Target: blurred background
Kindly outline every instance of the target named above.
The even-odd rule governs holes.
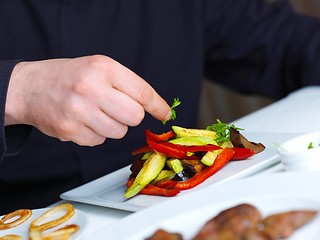
[[[198,121],[198,126],[202,128],[212,124],[216,121],[217,118],[224,122],[230,122],[241,117],[242,116],[257,110],[274,102],[270,99],[252,95],[248,96],[239,94],[233,91],[227,89],[217,84],[204,80],[200,104],[200,111]],[[302,13],[314,16],[320,17],[320,0],[289,0],[296,11]],[[271,2],[278,0],[269,0]],[[238,104],[233,104],[236,102]]]

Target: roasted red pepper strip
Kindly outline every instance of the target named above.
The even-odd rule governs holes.
[[[201,146],[190,146],[180,145],[174,144],[174,145],[176,148],[185,152],[193,152],[191,153],[198,152],[205,152],[217,150],[222,148],[221,147],[216,145],[210,144],[205,145]],[[164,143],[165,146],[168,143]]]
[[[210,177],[218,171],[233,157],[234,153],[234,149],[232,148],[224,148],[222,151],[215,160],[213,165],[208,167],[202,171],[198,173],[197,173],[191,178],[182,182],[178,182],[175,186],[176,189],[184,190],[193,188],[194,187],[200,184]]]
[[[126,184],[126,185],[128,188],[131,187],[132,183],[133,185],[134,179],[135,178],[129,178]]]
[[[234,152],[235,150],[234,157],[233,155],[232,160],[243,160],[248,158],[254,155],[255,153],[252,149],[246,148],[234,147]]]
[[[180,193],[180,190],[171,188],[172,189],[167,189],[158,187],[150,184],[148,184],[145,188],[140,191],[139,194],[152,195],[161,196],[170,197],[175,196]],[[130,187],[132,184],[134,180],[135,179],[129,179],[127,183],[127,187]]]
[[[168,142],[157,142],[150,144],[152,145],[159,144],[165,146],[165,148],[169,148],[173,150],[181,151],[184,153],[175,153],[180,155],[178,156],[184,156],[184,158],[187,154],[187,152],[191,153],[200,152],[214,151],[215,150],[221,149],[221,147],[219,146],[210,144],[201,146],[189,146],[173,144]],[[147,145],[137,149],[132,152],[132,155],[135,155],[145,153],[152,151],[153,151],[153,148],[148,145]],[[192,157],[192,159],[196,159],[198,158]],[[149,141],[152,141],[152,140],[149,139]],[[160,151],[158,150],[158,152],[162,152]]]
[[[163,154],[169,157],[183,159],[199,159],[195,156],[188,156],[186,152],[178,148],[177,145],[171,143],[165,142],[161,142],[157,143],[153,141],[148,139],[147,142],[148,144],[153,150]]]
[[[170,189],[175,187],[178,182],[173,180],[165,179],[166,180],[162,180],[155,183],[156,186],[162,188]]]
[[[150,184],[145,187],[145,188],[140,191],[140,194],[150,195],[154,195],[161,196],[170,197],[175,196],[180,193],[180,190],[175,188],[169,189],[161,188]]]
[[[133,153],[130,154],[134,155],[143,154],[149,152],[153,151],[152,150],[152,148],[148,145],[141,147],[131,152]]]
[[[151,131],[147,129],[146,131],[145,129],[145,134],[146,138],[155,142],[159,142],[166,141],[175,136],[177,135],[172,131],[169,131],[165,133],[159,134],[155,134],[151,132]]]

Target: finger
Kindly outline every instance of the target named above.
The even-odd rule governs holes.
[[[81,146],[94,146],[102,144],[106,139],[107,138],[99,134],[90,127],[83,125],[82,125],[78,127],[77,131],[73,131],[68,133],[69,134],[62,134],[54,137],[58,137],[61,141],[71,141]]]
[[[91,129],[97,134],[107,138],[119,139],[124,137],[128,130],[128,126],[114,119],[101,110],[99,110],[93,115],[87,115],[83,120],[85,125]]]
[[[145,110],[145,111],[149,113],[154,117],[160,120],[168,120],[171,115],[171,111],[170,107],[162,97],[143,79],[128,69],[122,66],[123,69],[121,71],[117,71],[118,76],[113,81],[113,87],[126,94],[139,103]]]
[[[77,99],[77,104],[73,105],[72,110],[67,113],[65,120],[59,126],[59,136],[66,136],[66,140],[78,141],[76,143],[82,142],[82,144],[87,142],[95,144],[98,144],[105,140],[105,138],[111,138],[118,139],[123,137],[128,131],[128,127],[120,122],[114,119],[108,115],[97,105],[89,101],[85,101],[82,99]],[[88,140],[82,139],[86,137],[88,138]]]
[[[100,105],[103,112],[115,120],[123,124],[130,126],[136,126],[143,120],[145,113],[144,108],[137,102],[124,93],[116,89],[112,89],[114,90],[108,92],[105,96],[100,98]]]

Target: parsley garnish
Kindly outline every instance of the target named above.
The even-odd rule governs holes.
[[[236,128],[234,124],[228,124],[221,122],[218,118],[216,123],[210,126],[207,126],[206,129],[207,130],[215,131],[217,136],[216,140],[219,144],[219,142],[230,141],[230,129],[232,128],[236,130],[244,130],[242,129],[237,127]]]
[[[176,118],[176,113],[175,108],[181,104],[181,100],[180,102],[179,98],[174,98],[173,103],[171,107],[171,110],[172,114],[169,120],[175,120]],[[163,124],[166,124],[167,121],[162,121]]]
[[[313,143],[314,142],[310,142],[308,146],[308,149],[311,149],[316,147],[318,146],[314,146]],[[319,143],[318,148],[320,145]]]

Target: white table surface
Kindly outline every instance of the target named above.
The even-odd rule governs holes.
[[[246,131],[259,132],[305,132],[320,131],[320,86],[314,86],[310,87],[306,87],[294,92],[282,99],[259,110],[247,115],[233,122],[237,126],[244,128]]]
[[[272,104],[257,111],[245,116],[233,122],[237,126],[243,128],[247,131],[256,132],[303,132],[320,131],[320,86],[318,87],[309,87],[303,88]],[[88,217],[88,224],[81,239],[89,239],[88,237],[97,230],[107,226],[133,213],[129,212],[74,202],[70,202],[75,206],[75,208],[84,212]],[[276,166],[272,169],[268,170],[260,174],[268,174],[279,171],[281,170],[281,166]],[[65,201],[63,201],[56,203],[58,204]]]

